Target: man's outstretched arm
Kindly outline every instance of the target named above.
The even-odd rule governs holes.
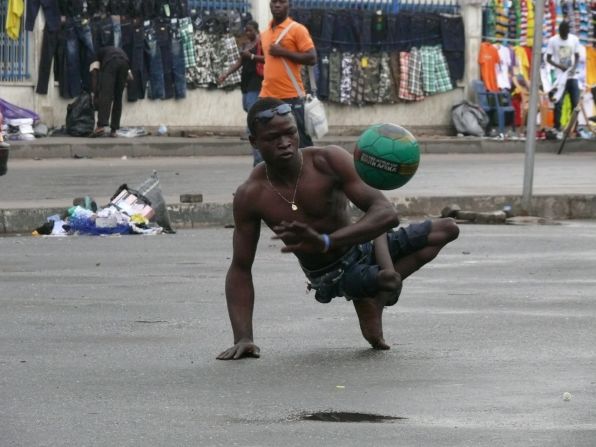
[[[255,255],[260,232],[260,220],[252,217],[247,205],[251,202],[246,199],[246,195],[240,187],[235,196],[234,207],[235,227],[233,241],[233,259],[227,274],[225,287],[228,312],[234,336],[234,345],[218,355],[218,359],[223,360],[238,359],[244,357],[259,357],[260,349],[253,343],[253,333],[252,320],[254,304],[254,289],[251,270]]]

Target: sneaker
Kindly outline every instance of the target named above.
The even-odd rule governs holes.
[[[556,139],[558,140],[562,140],[564,135],[562,131],[557,131],[556,134]]]
[[[0,148],[6,148],[10,147],[10,144],[5,141],[0,141]]]

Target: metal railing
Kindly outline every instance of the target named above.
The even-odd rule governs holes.
[[[0,4],[0,82],[20,82],[29,80],[30,76],[29,69],[29,38],[28,34],[24,29],[24,21],[21,17],[21,31],[18,39],[14,40],[9,37],[6,32],[7,2],[3,1]]]
[[[246,12],[250,10],[251,2],[246,0],[188,0],[189,9],[210,10],[236,10],[240,12]]]
[[[382,11],[389,14],[396,14],[399,12],[417,12],[440,13],[446,13],[459,14],[459,0],[357,0],[292,0],[292,8],[299,9],[346,9],[365,10]]]

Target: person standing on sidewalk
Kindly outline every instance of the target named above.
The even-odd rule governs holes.
[[[111,129],[110,136],[115,137],[117,131],[120,127],[120,122],[122,111],[122,106],[123,92],[126,85],[127,81],[132,79],[128,58],[126,54],[122,49],[112,46],[106,46],[99,49],[96,53],[95,60],[90,66],[92,95],[94,106],[98,111],[97,127],[91,136],[96,137],[100,137],[105,135],[105,129],[109,124]]]
[[[577,76],[577,66],[579,62],[579,39],[574,35],[570,33],[570,28],[569,23],[564,21],[559,26],[559,33],[549,39],[546,52],[546,62],[557,69],[557,84],[560,84],[563,92],[557,92],[556,96],[561,98],[555,103],[554,118],[554,125],[557,131],[561,132],[561,113],[564,100],[565,94],[569,93],[573,110],[577,106],[580,96],[580,91]]]
[[[241,81],[240,86],[242,94],[242,102],[243,110],[248,113],[252,106],[258,99],[263,79],[262,70],[262,65],[264,61],[260,40],[258,24],[256,21],[248,21],[245,27],[245,34],[248,41],[243,45],[240,53],[240,57],[226,72],[219,76],[218,83],[223,83],[227,77],[241,68]],[[262,159],[258,149],[253,148],[253,166],[259,163]]]
[[[3,119],[3,115],[0,110],[0,176],[5,175],[7,171],[7,165],[9,152],[8,148],[11,146],[6,142],[4,140],[2,131]]]
[[[301,65],[316,65],[317,57],[313,40],[305,26],[292,20],[289,16],[289,0],[270,0],[270,8],[273,18],[268,27],[261,35],[261,40],[265,59],[264,78],[260,94],[260,98],[271,97],[280,99],[291,106],[298,128],[300,139],[300,147],[308,147],[313,145],[311,137],[306,133],[304,111],[304,86],[302,82],[300,71]],[[294,79],[297,83],[298,91],[288,71],[292,73]]]

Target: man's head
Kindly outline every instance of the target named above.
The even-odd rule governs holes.
[[[270,0],[270,8],[273,18],[275,22],[280,23],[288,17],[289,13],[289,0]]]
[[[570,31],[570,27],[568,22],[564,21],[560,23],[558,31],[561,38],[565,40],[568,36]]]
[[[298,130],[291,106],[276,98],[261,98],[250,109],[247,116],[247,123],[250,134],[249,138],[252,145],[260,150],[265,160],[271,159],[269,152],[293,150],[298,149],[299,141]]]

